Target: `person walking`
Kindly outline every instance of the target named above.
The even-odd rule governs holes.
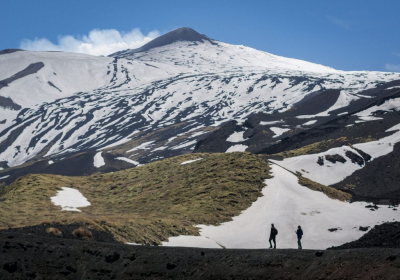
[[[303,235],[303,232],[301,227],[299,224],[297,231],[295,232],[297,235],[297,237],[298,249],[302,249],[301,239]]]
[[[269,236],[270,249],[272,248],[276,249],[276,235],[278,234],[278,230],[275,228],[273,222],[271,225],[270,238]],[[274,245],[274,247],[272,247],[272,245],[271,241],[273,241]]]

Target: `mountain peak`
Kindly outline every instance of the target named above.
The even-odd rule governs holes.
[[[148,43],[137,49],[131,50],[129,52],[130,54],[135,53],[147,51],[154,48],[163,46],[171,44],[179,41],[196,42],[202,42],[207,41],[213,44],[217,44],[205,35],[199,33],[193,29],[188,27],[182,27],[169,32],[161,36],[156,38]],[[123,51],[109,55],[113,57],[127,52]]]

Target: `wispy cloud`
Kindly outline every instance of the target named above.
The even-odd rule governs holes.
[[[400,64],[394,64],[386,63],[385,65],[385,69],[388,71],[393,72],[400,72]]]
[[[335,24],[340,27],[344,29],[348,30],[350,29],[353,22],[354,21],[348,20],[346,20],[331,16],[327,16],[327,18],[331,23]]]
[[[398,52],[396,53],[394,53],[394,55],[400,57],[400,53]]]
[[[104,30],[96,29],[90,31],[88,35],[79,36],[73,35],[59,35],[57,44],[52,42],[46,38],[35,38],[34,40],[24,39],[20,44],[21,49],[37,51],[59,51],[83,53],[94,55],[108,55],[115,52],[127,49],[132,49],[140,47],[160,35],[160,33],[156,30],[150,32],[146,35],[141,32],[139,28],[136,28],[128,32],[119,31],[115,29],[102,29]]]

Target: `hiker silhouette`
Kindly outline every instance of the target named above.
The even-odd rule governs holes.
[[[275,228],[273,222],[271,225],[270,237],[269,238],[270,248],[272,248],[276,249],[276,235],[278,234],[278,230]],[[273,241],[274,245],[274,247],[272,247],[272,245],[271,241]]]
[[[302,240],[303,232],[301,227],[299,224],[297,231],[295,232],[297,236],[298,248],[298,249],[302,249],[301,238]]]

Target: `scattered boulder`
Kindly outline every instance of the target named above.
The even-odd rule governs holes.
[[[322,156],[319,156],[317,161],[317,165],[318,164],[321,166],[325,165],[324,164],[324,160]]]
[[[360,226],[359,229],[361,231],[368,231],[369,227],[370,226],[362,227],[364,226]]]
[[[339,230],[343,230],[339,227],[338,228],[334,228],[328,229],[328,231],[333,232],[335,232]]]

